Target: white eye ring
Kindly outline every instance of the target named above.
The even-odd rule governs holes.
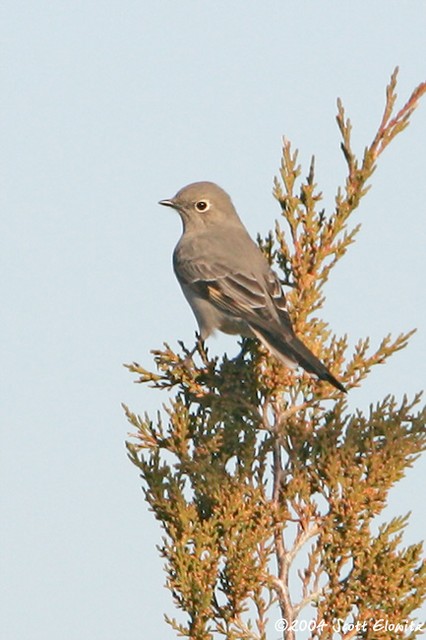
[[[210,205],[208,201],[204,200],[200,200],[195,203],[195,208],[196,208],[198,212],[204,213],[205,212],[209,209]]]

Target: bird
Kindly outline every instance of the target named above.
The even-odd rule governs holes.
[[[159,201],[160,205],[173,208],[181,217],[183,228],[182,234],[173,252],[173,268],[184,295],[192,309],[198,324],[200,337],[204,341],[217,330],[230,334],[239,334],[244,337],[256,338],[284,365],[293,369],[300,366],[307,372],[329,383],[342,392],[346,392],[345,387],[296,335],[287,309],[286,298],[279,279],[257,244],[253,241],[240,218],[229,195],[219,186],[213,182],[203,181],[189,184],[178,191],[174,197]]]

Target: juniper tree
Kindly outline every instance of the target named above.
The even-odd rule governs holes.
[[[197,340],[195,352],[181,342],[176,352],[167,345],[154,352],[155,372],[134,363],[128,366],[139,382],[151,384],[155,389],[168,391],[168,402],[154,421],[147,415],[140,417],[125,407],[127,418],[135,429],[127,445],[130,458],[140,471],[146,500],[165,531],[159,552],[165,560],[167,583],[177,608],[185,614],[184,622],[165,616],[178,635],[196,640],[224,637],[230,639],[266,639],[268,618],[282,618],[282,637],[287,640],[297,639],[297,617],[308,604],[315,608],[311,639],[359,637],[374,640],[417,637],[422,631],[414,616],[426,593],[426,577],[419,544],[401,546],[407,515],[395,518],[374,530],[375,521],[386,505],[388,493],[425,447],[425,409],[419,409],[420,395],[398,401],[392,395],[379,400],[366,411],[349,412],[346,396],[303,373],[285,369],[254,340],[242,339],[242,352],[235,360],[211,358],[204,344]],[[385,110],[376,135],[359,161],[351,146],[351,125],[339,100],[337,119],[347,171],[346,183],[338,189],[332,213],[323,210],[312,161],[306,180],[302,180],[296,153],[285,139],[279,179],[275,180],[274,195],[281,208],[282,219],[265,239],[258,238],[262,250],[288,287],[288,305],[295,330],[323,362],[332,368],[349,390],[360,385],[372,368],[406,346],[412,332],[384,337],[379,347],[371,349],[368,338],[361,339],[349,355],[347,336],[336,337],[319,315],[324,302],[324,287],[333,269],[355,239],[361,225],[349,226],[350,217],[368,190],[368,182],[384,149],[407,125],[420,97],[426,92],[426,83],[420,85],[401,109],[395,113],[397,69],[387,86]],[[297,590],[289,576],[295,564],[299,566]]]

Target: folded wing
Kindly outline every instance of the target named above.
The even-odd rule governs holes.
[[[342,384],[334,377],[328,369],[295,335],[286,306],[286,299],[280,283],[275,273],[270,269],[259,278],[250,273],[232,272],[225,265],[215,264],[214,270],[206,264],[198,261],[197,263],[175,264],[175,270],[180,282],[189,287],[199,296],[207,300],[220,311],[246,323],[257,338],[280,360],[287,366],[293,367],[300,365],[309,373],[329,382],[341,391],[346,391]]]

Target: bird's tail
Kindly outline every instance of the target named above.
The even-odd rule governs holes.
[[[328,382],[344,393],[348,392],[345,388],[333,375],[325,365],[294,335],[288,340],[283,338],[277,333],[269,331],[262,327],[253,327],[251,324],[251,329],[256,336],[272,354],[284,364],[289,367],[294,368],[299,365],[307,372],[316,376],[320,379]]]

